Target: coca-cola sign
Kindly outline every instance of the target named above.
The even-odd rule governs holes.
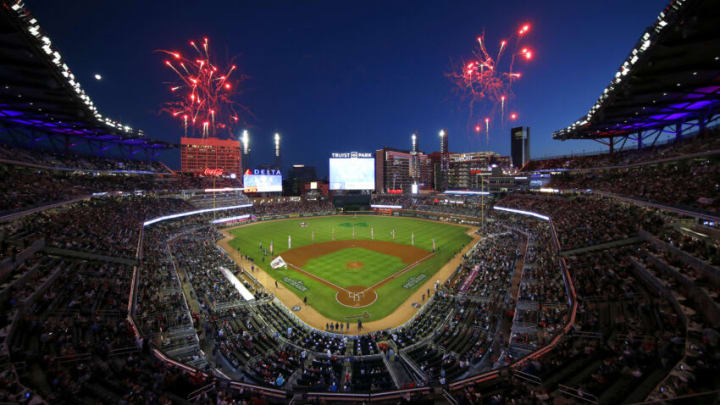
[[[221,176],[223,173],[223,169],[221,168],[214,169],[206,168],[203,173],[204,175],[209,176]]]

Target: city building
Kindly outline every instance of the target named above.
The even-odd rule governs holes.
[[[313,200],[329,196],[329,184],[324,181],[311,181],[303,185],[303,189],[302,193],[305,198],[309,200]]]
[[[301,195],[306,185],[313,181],[318,181],[315,166],[307,166],[300,164],[290,166],[288,174],[286,192],[291,195]]]
[[[429,156],[421,152],[414,152],[406,151],[384,147],[384,148],[376,150],[375,155],[376,164],[375,173],[375,191],[379,193],[410,193],[412,190],[412,185],[417,184],[419,189],[426,188],[431,188],[432,178],[432,166]]]
[[[516,168],[522,168],[530,159],[530,127],[515,127],[511,129],[511,150],[512,166]]]
[[[449,153],[449,165],[447,179],[448,189],[481,189],[480,178],[481,172],[488,172],[493,168],[506,168],[510,166],[510,158],[507,156],[502,156],[494,152]]]
[[[242,176],[241,145],[240,141],[215,138],[199,138],[181,137],[181,172],[200,174],[217,174]]]

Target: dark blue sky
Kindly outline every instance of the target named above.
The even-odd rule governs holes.
[[[459,100],[445,74],[473,49],[475,37],[485,29],[487,41],[494,44],[516,30],[520,23],[531,22],[533,29],[526,42],[537,51],[532,63],[521,69],[524,78],[515,84],[512,110],[519,113],[517,124],[531,126],[531,155],[538,156],[598,149],[600,145],[592,142],[552,141],[551,131],[565,127],[587,112],[647,26],[651,25],[667,2],[663,0],[563,1],[355,1],[168,2],[152,1],[40,1],[27,4],[103,114],[144,130],[149,137],[178,143],[182,130],[175,120],[158,112],[170,95],[162,82],[174,79],[155,49],[188,50],[187,41],[208,36],[215,54],[235,56],[240,71],[250,76],[237,100],[251,109],[256,118],[248,117],[254,165],[271,161],[273,131],[283,134],[284,164],[316,164],[320,175],[326,175],[329,152],[372,151],[384,145],[407,149],[411,132],[418,131],[421,149],[429,153],[438,149],[438,129],[449,128],[451,152],[489,150],[509,155],[509,129],[492,125],[489,144],[470,130],[467,104]],[[179,166],[179,151],[165,157],[172,166]],[[95,72],[104,75],[102,82],[92,79]]]

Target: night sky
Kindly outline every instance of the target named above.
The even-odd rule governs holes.
[[[601,146],[595,142],[552,141],[551,132],[569,125],[585,113],[607,85],[646,27],[652,25],[667,0],[617,0],[598,2],[569,1],[372,1],[224,2],[96,1],[32,1],[26,6],[36,16],[102,114],[142,130],[152,138],[178,143],[183,131],[178,121],[158,112],[171,95],[163,83],[175,79],[155,49],[189,51],[188,41],[208,36],[221,61],[235,55],[238,68],[249,77],[237,99],[254,113],[245,119],[251,135],[252,165],[272,162],[272,133],[281,132],[284,164],[315,164],[321,177],[327,174],[327,159],[331,152],[372,151],[384,145],[408,150],[411,132],[418,132],[421,151],[437,151],[439,128],[449,128],[451,152],[490,150],[509,155],[509,127],[491,126],[489,144],[472,130],[467,103],[459,99],[446,75],[459,60],[470,56],[476,38],[484,29],[488,43],[497,43],[527,21],[533,25],[527,42],[535,51],[534,61],[521,68],[524,77],[513,86],[515,97],[510,108],[519,114],[517,125],[530,125],[532,157],[596,150]],[[179,151],[163,156],[172,167],[179,167]],[[101,82],[93,78],[95,72],[104,76]]]

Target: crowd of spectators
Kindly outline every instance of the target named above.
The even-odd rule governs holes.
[[[247,195],[239,191],[230,191],[228,192],[222,192],[200,193],[193,195],[188,198],[188,202],[199,209],[220,207],[235,206],[251,204],[251,202]]]
[[[212,188],[214,182],[216,187],[241,187],[237,180],[221,178],[215,181],[211,177],[175,176],[159,176],[148,174],[96,174],[84,172],[31,168],[0,163],[0,187],[5,191],[0,197],[0,214],[6,214],[103,193],[117,194],[121,192],[134,193],[138,191],[171,194],[179,194],[181,190]],[[211,197],[199,201],[201,206],[214,205]],[[237,196],[238,201],[245,201],[247,197]]]
[[[6,214],[101,193],[134,192],[141,191],[150,192],[179,193],[183,190],[202,190],[210,188],[241,187],[240,181],[229,177],[199,176],[172,173],[161,163],[93,157],[66,157],[52,153],[20,149],[0,144],[0,188],[5,191],[0,197],[0,214]]]
[[[405,210],[427,212],[474,217],[482,217],[482,202],[480,196],[442,195],[417,195],[373,194],[371,200],[371,204],[383,205],[400,206]],[[489,206],[492,199],[489,197],[485,197],[486,211]]]
[[[695,257],[705,261],[714,266],[720,266],[720,241],[716,238],[709,238],[705,235],[701,235],[681,232],[673,228],[664,228],[659,236],[665,242],[686,252]]]
[[[462,271],[453,278],[450,282],[453,288],[463,294],[482,299],[488,302],[501,302],[506,301],[516,263],[522,256],[521,248],[524,241],[520,234],[513,232],[504,232],[504,233],[485,238],[481,241],[479,246],[471,252],[463,263]]]
[[[103,157],[70,153],[60,153],[47,150],[39,150],[26,148],[4,144],[0,144],[0,159],[32,164],[49,168],[57,168],[102,171],[117,171],[122,170],[143,171],[159,173],[169,173],[170,171],[164,164],[154,161],[147,161],[132,159],[124,159],[112,157]]]
[[[428,303],[421,314],[414,320],[412,324],[405,327],[398,328],[391,332],[379,332],[378,340],[391,340],[399,348],[404,348],[420,342],[433,335],[437,329],[441,327],[452,311],[452,298],[441,291],[440,293],[435,295],[433,300]]]
[[[404,209],[414,209],[419,201],[421,202],[426,199],[420,196],[415,196],[404,194],[386,194],[374,193],[371,197],[371,204],[382,205],[389,205],[400,206]]]
[[[519,344],[536,349],[547,343],[553,337],[561,331],[568,319],[568,298],[559,258],[551,237],[551,232],[547,223],[543,222],[539,223],[534,219],[526,219],[530,224],[530,229],[534,229],[528,242],[527,252],[524,261],[518,293],[518,305],[515,311],[513,330],[511,344]]]
[[[155,188],[155,180],[153,175],[124,175],[120,174],[100,175],[67,171],[60,171],[10,165],[0,163],[0,187],[4,191],[0,196],[0,214],[13,212],[87,196],[95,193],[151,189]]]
[[[661,219],[653,211],[633,205],[616,202],[608,198],[581,195],[565,196],[516,193],[507,196],[497,202],[498,206],[535,212],[551,217],[556,228],[562,250],[569,250],[629,238],[635,235],[640,228],[653,232],[659,230],[663,223]]]
[[[162,214],[188,210],[191,206],[182,200],[144,196],[115,197],[95,198],[26,216],[16,221],[4,224],[2,228],[7,237],[20,237],[31,240],[43,238],[49,246],[105,255],[125,257],[135,257],[141,225],[144,220],[156,217]]]
[[[529,404],[546,404],[561,401],[589,401],[599,403],[617,403],[621,401],[642,401],[651,393],[683,355],[684,331],[681,316],[669,301],[655,296],[635,275],[631,258],[639,253],[637,247],[630,246],[568,257],[568,266],[573,277],[579,302],[576,319],[571,334],[561,338],[560,343],[544,356],[523,362],[518,368],[523,379],[514,377],[500,378],[495,381],[470,385],[455,395],[459,403],[472,404],[488,401],[499,403],[512,400],[521,400]],[[702,366],[715,370],[717,363],[701,360]],[[694,378],[686,373],[682,377],[686,382]]]
[[[657,203],[684,208],[707,211],[716,214],[720,212],[720,160],[713,158],[690,159],[662,164],[640,166],[624,169],[617,169],[599,170],[587,172],[569,173],[553,177],[549,187],[565,189],[589,189],[603,191]]]
[[[646,147],[639,150],[635,149],[614,152],[613,154],[605,153],[582,156],[569,156],[536,160],[532,160],[522,169],[526,171],[565,168],[565,169],[598,168],[616,166],[625,166],[639,163],[643,163],[672,158],[680,159],[685,156],[703,152],[720,150],[720,137],[717,130],[711,129],[700,135],[671,141],[660,145]]]
[[[243,300],[236,288],[226,277],[219,268],[225,268],[234,274],[240,271],[236,264],[227,256],[219,252],[215,242],[224,237],[218,231],[211,227],[206,227],[190,232],[181,234],[170,243],[172,254],[178,269],[187,279],[193,288],[192,293],[203,311],[208,311],[212,308],[232,306]],[[252,288],[246,281],[246,288]]]
[[[298,200],[255,202],[252,211],[256,216],[264,216],[288,214],[292,214],[325,213],[334,212],[334,207],[330,200],[311,200],[302,199]]]
[[[38,394],[49,403],[70,404],[81,402],[113,402],[142,403],[148,402],[169,403],[168,392],[182,395],[192,384],[183,389],[175,386],[174,381],[184,378],[143,354],[143,341],[136,339],[127,320],[127,295],[131,280],[132,268],[128,266],[66,259],[54,259],[57,276],[43,283],[33,279],[27,280],[25,288],[41,288],[39,296],[32,305],[24,307],[14,326],[14,332],[9,343],[11,360],[17,364],[24,364],[23,379],[28,371],[33,373],[31,380],[37,380],[39,376],[44,383],[37,386],[37,392],[26,394],[22,401],[28,401]],[[31,261],[46,261],[45,255],[32,256]]]

